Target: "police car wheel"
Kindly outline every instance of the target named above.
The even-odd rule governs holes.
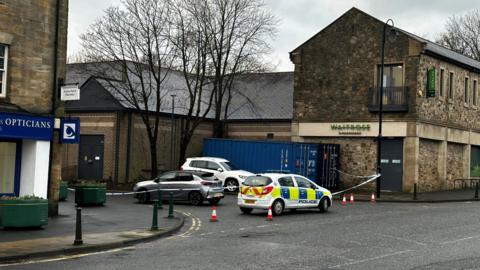
[[[322,213],[327,212],[329,207],[329,203],[327,198],[322,198],[320,202],[318,207],[319,207],[320,212]]]
[[[248,208],[240,207],[241,212],[244,214],[250,214],[253,210],[252,208]]]
[[[273,202],[272,207],[272,214],[277,216],[282,214],[284,209],[284,205],[282,201],[281,200],[277,200]]]

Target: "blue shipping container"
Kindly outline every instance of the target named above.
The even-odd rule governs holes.
[[[255,173],[274,172],[283,172],[300,174],[322,185],[324,181],[318,177],[322,175],[318,170],[319,162],[319,150],[323,149],[320,144],[287,142],[265,141],[251,141],[223,139],[205,139],[204,142],[203,156],[208,157],[219,157],[224,158],[230,161],[239,168]],[[322,159],[324,155],[322,151],[321,155]],[[333,172],[336,176],[336,171]],[[338,176],[336,185],[338,183]]]

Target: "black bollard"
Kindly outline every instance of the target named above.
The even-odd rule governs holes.
[[[158,230],[158,207],[157,203],[154,203],[153,206],[153,210],[152,223],[151,230],[154,231]]]
[[[417,185],[418,184],[414,183],[414,189],[413,196],[413,200],[417,200]]]
[[[82,235],[82,230],[81,213],[81,209],[82,208],[78,207],[76,209],[76,226],[75,239],[73,244],[76,245],[81,245],[83,244]]]
[[[477,199],[478,199],[479,193],[479,184],[477,181],[475,184],[475,193],[474,198]]]
[[[170,195],[169,198],[169,209],[168,218],[173,218],[174,216],[173,199],[173,192],[170,192],[169,195]]]

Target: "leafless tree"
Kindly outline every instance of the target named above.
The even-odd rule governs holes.
[[[475,9],[462,16],[450,16],[446,24],[446,29],[444,33],[441,33],[436,42],[448,48],[477,60],[480,60],[480,10]]]
[[[122,103],[136,110],[140,116],[146,128],[150,152],[151,177],[156,177],[158,173],[157,162],[157,143],[160,120],[160,114],[163,98],[169,93],[163,86],[174,58],[172,54],[169,38],[171,29],[169,24],[170,8],[168,1],[162,0],[123,0],[120,7],[111,7],[107,9],[104,16],[91,26],[88,31],[81,36],[85,57],[89,60],[103,63],[99,67],[109,66],[100,72],[106,72],[105,77],[113,77],[117,79],[104,81]]]
[[[208,71],[210,76],[214,98],[214,137],[223,137],[224,124],[227,119],[228,110],[232,96],[232,86],[237,75],[250,72],[264,71],[263,56],[270,50],[269,41],[275,34],[277,21],[262,0],[208,0],[204,1],[184,0],[194,17],[199,29],[207,35]]]

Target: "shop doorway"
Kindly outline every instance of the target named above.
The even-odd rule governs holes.
[[[21,143],[20,142],[8,141],[0,141],[0,196],[19,196],[20,181],[20,177],[21,147],[20,149]]]
[[[99,180],[103,179],[103,169],[104,147],[104,135],[80,135],[79,152],[79,179],[88,179]]]
[[[403,138],[385,138],[382,140],[381,163],[381,169],[382,173],[381,182],[381,189],[386,191],[401,192],[403,188]]]

